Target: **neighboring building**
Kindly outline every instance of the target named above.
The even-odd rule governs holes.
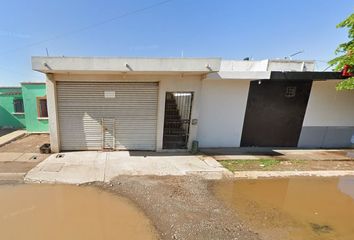
[[[29,132],[48,132],[48,116],[46,94],[46,87],[45,83],[26,82],[21,83],[24,103],[25,116],[26,120],[26,130]]]
[[[23,100],[21,87],[0,87],[0,128],[9,128],[20,129],[25,128],[25,120]]]
[[[21,87],[0,87],[0,128],[4,128],[25,129],[29,132],[35,133],[40,132],[48,132],[48,117],[46,99],[46,87],[44,82],[40,83],[30,82],[21,83]]]
[[[146,150],[191,149],[192,141],[197,140],[200,147],[238,147],[242,146],[277,147],[351,147],[350,139],[354,132],[354,92],[334,90],[341,77],[339,72],[314,72],[314,61],[275,60],[253,61],[243,61],[223,60],[216,58],[198,59],[176,58],[85,58],[63,57],[32,57],[32,69],[47,74],[47,87],[51,145],[52,151],[71,150],[125,149],[134,150]]]

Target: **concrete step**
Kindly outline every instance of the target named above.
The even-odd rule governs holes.
[[[163,148],[166,149],[185,149],[187,148],[184,142],[164,142],[163,144]]]

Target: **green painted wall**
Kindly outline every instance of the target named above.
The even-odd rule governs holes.
[[[25,128],[25,114],[14,114],[14,109],[13,100],[18,98],[22,98],[22,94],[10,95],[3,94],[3,93],[20,92],[21,92],[21,88],[1,88],[0,86],[0,128],[14,128],[18,129]]]
[[[26,118],[26,128],[28,132],[48,132],[48,119],[39,119],[38,117],[37,104],[37,97],[42,97],[46,96],[46,87],[45,83],[41,84],[35,83],[37,84],[29,83],[22,83],[22,92],[24,103],[24,107]]]

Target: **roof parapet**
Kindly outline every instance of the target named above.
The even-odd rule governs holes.
[[[70,72],[75,73],[93,72],[106,73],[130,73],[128,72],[137,73],[198,73],[202,74],[205,73],[216,72],[220,70],[221,58],[118,58],[96,57],[32,57],[32,69],[44,73],[66,73]]]

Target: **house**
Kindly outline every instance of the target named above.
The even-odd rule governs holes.
[[[313,61],[274,60],[250,61],[223,60],[219,58],[130,58],[52,57],[32,57],[32,69],[46,74],[50,137],[52,151],[118,149],[163,151],[162,150],[190,149],[193,141],[198,141],[200,147],[290,147],[313,148],[343,148],[351,146],[350,140],[354,132],[354,93],[347,91],[336,91],[335,87],[342,77],[340,72],[315,72]]]
[[[26,129],[29,132],[33,133],[48,132],[48,118],[46,98],[46,87],[45,82],[23,82],[20,87],[0,87],[0,128]]]
[[[23,102],[22,91],[21,87],[0,87],[0,128],[9,128],[20,129],[25,128],[25,119]]]

